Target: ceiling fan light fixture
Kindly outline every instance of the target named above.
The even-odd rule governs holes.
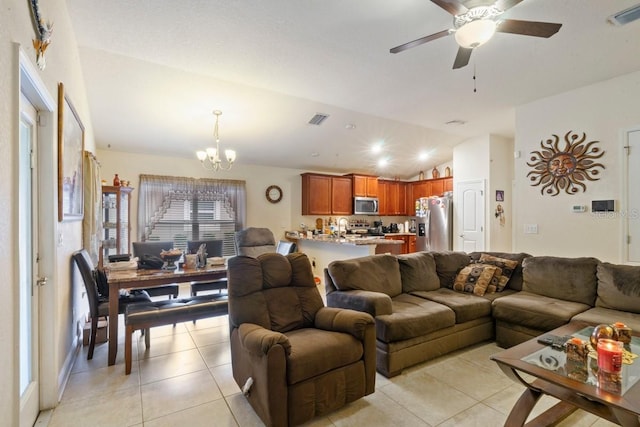
[[[469,22],[458,28],[455,33],[455,39],[459,46],[464,48],[471,49],[478,47],[490,40],[495,33],[497,25],[495,21],[490,19],[481,19]]]

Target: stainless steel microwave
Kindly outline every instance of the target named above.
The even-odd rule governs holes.
[[[379,202],[377,198],[367,197],[354,197],[354,215],[379,215]]]

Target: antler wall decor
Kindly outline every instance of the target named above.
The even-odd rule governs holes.
[[[36,63],[41,70],[44,70],[46,66],[46,62],[44,54],[47,48],[51,42],[50,38],[51,38],[53,23],[51,22],[46,22],[41,18],[38,0],[30,0],[30,4],[32,12],[35,29],[37,34],[35,39],[33,39],[33,46],[36,51]]]
[[[541,141],[541,150],[531,152],[530,162],[526,164],[533,169],[527,175],[534,186],[542,186],[540,190],[541,194],[557,195],[562,191],[570,195],[578,193],[581,189],[586,192],[586,181],[594,181],[599,180],[598,176],[601,172],[598,168],[605,169],[604,165],[593,160],[603,157],[604,152],[594,145],[600,141],[592,141],[585,143],[586,133],[579,134],[569,130],[564,137],[564,147],[560,149],[560,138],[555,134],[545,141]]]

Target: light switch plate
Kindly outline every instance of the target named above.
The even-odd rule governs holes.
[[[538,234],[538,225],[536,224],[525,224],[524,227],[524,233],[527,234]]]

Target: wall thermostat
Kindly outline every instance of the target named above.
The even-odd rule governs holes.
[[[597,201],[592,201],[592,212],[611,212],[615,211],[615,206],[614,200],[599,200]]]
[[[586,212],[587,208],[585,205],[573,205],[572,208],[572,212],[575,213],[582,213]]]

